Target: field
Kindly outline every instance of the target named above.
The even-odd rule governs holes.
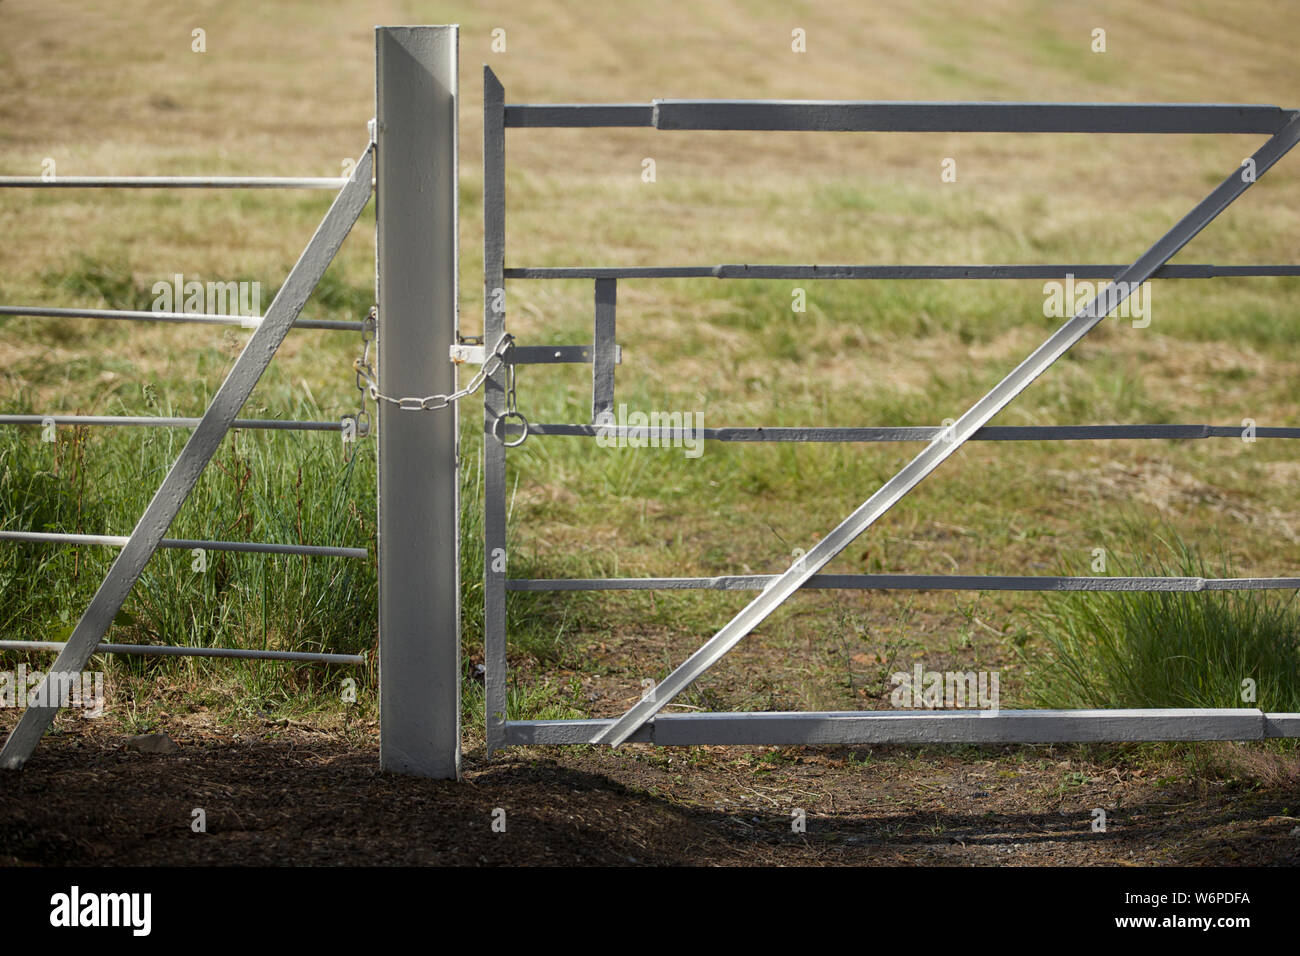
[[[370,653],[369,668],[102,659],[111,696],[104,721],[63,714],[25,772],[0,791],[0,862],[343,862],[370,846],[371,862],[1280,864],[1300,861],[1300,762],[1293,747],[1231,744],[927,749],[724,748],[508,751],[489,760],[483,750],[478,396],[463,406],[466,785],[378,776],[374,562],[225,555],[196,575],[188,551],[157,554],[108,640]],[[648,5],[371,3],[240,5],[5,3],[0,4],[0,175],[129,175],[336,175],[362,151],[373,107],[374,23],[461,23],[461,333],[482,329],[481,64],[491,64],[512,102],[647,102],[655,97],[1269,103],[1295,108],[1295,8],[1287,4],[950,2],[827,6],[770,2]],[[512,130],[507,145],[507,266],[1131,262],[1260,145],[1261,136],[704,133]],[[634,409],[700,412],[704,425],[936,425],[961,413],[1054,330],[1042,281],[812,282],[648,278],[620,281],[618,399]],[[971,442],[827,568],[828,573],[1083,574],[1147,568],[1183,548],[1239,577],[1300,574],[1299,461],[1287,441]],[[509,457],[511,577],[778,574],[911,458],[918,444],[707,444],[698,458],[677,449],[606,450],[578,439],[534,437]],[[1096,700],[1058,681],[1048,629],[1078,617],[1084,597],[1016,592],[804,592],[679,699],[691,710],[886,709],[896,670],[998,671],[1002,706],[1234,706],[1235,680],[1191,701],[1166,681],[1138,681],[1124,700]],[[1300,279],[1219,279],[1152,282],[1148,321],[1107,319],[992,424],[1185,423],[1259,427],[1300,424]],[[0,304],[150,309],[158,280],[259,281],[267,304],[330,202],[324,192],[0,190]],[[511,718],[618,715],[733,615],[749,596],[705,591],[511,596]],[[237,328],[0,316],[0,413],[200,414],[249,333]],[[374,439],[346,448],[337,434],[241,432],[228,439],[170,535],[374,547]],[[0,433],[0,529],[127,534],[185,440],[181,430],[59,428],[56,442],[7,426]],[[75,623],[112,557],[105,549],[4,543],[0,555],[0,629],[6,639],[58,640]],[[292,332],[244,413],[330,420],[356,411],[356,333]],[[1296,263],[1300,156],[1287,157],[1175,258],[1175,263]],[[591,341],[590,281],[510,281],[506,321],[522,345]],[[373,303],[373,209],[366,212],[303,314],[356,321]],[[592,386],[585,366],[533,366],[519,373],[519,408],[534,422],[586,421]],[[1260,707],[1297,711],[1294,628]],[[157,757],[122,749],[127,734],[168,732],[181,753]],[[6,652],[0,669],[49,664],[49,654]],[[505,844],[487,828],[496,806],[516,815]],[[190,809],[208,807],[211,841],[192,840]],[[807,834],[790,833],[791,809],[807,810]],[[807,53],[791,51],[793,28],[806,30]],[[1091,830],[1095,807],[1110,815],[1106,833]],[[78,813],[91,793],[113,809]]]

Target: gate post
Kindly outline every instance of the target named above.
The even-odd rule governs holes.
[[[377,409],[380,753],[381,769],[435,778],[458,778],[460,763],[460,626],[458,419],[456,403],[439,410],[404,410],[380,401]],[[458,26],[376,27],[376,161],[378,352],[380,392],[393,396],[448,394],[456,389],[456,373],[448,352],[457,339],[457,185]]]

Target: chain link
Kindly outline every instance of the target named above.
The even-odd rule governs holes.
[[[375,304],[363,320],[362,339],[362,354],[354,363],[356,387],[359,393],[359,409],[354,417],[358,437],[366,437],[370,432],[370,416],[367,407],[367,383],[366,379],[373,373],[369,363],[369,354],[377,324],[378,308]],[[366,370],[364,376],[362,369]]]

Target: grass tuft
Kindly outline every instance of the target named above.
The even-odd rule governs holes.
[[[1030,691],[1038,706],[1061,708],[1257,707],[1267,712],[1300,711],[1300,611],[1293,592],[1202,592],[1104,593],[1073,594],[1049,601],[1033,618],[1048,644],[1041,658],[1031,663]],[[1111,558],[1113,570],[1120,575],[1234,577],[1228,557],[1220,557],[1213,568],[1196,549],[1168,532],[1158,538],[1159,549],[1137,561]],[[1243,681],[1254,681],[1256,700],[1243,699]],[[1149,539],[1131,540],[1140,547]]]

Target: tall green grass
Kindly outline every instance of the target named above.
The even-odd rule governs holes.
[[[1030,693],[1038,705],[1058,708],[1257,707],[1267,712],[1300,712],[1300,607],[1295,602],[1296,592],[1205,591],[1199,592],[1094,593],[1053,596],[1033,618],[1047,645],[1041,657],[1030,662]],[[1157,549],[1136,559],[1109,559],[1115,574],[1210,577],[1234,577],[1228,558],[1220,557],[1212,565],[1194,548],[1168,532],[1156,539]],[[1243,700],[1243,680],[1255,682],[1256,701]],[[1144,547],[1147,540],[1133,535],[1129,542]]]
[[[367,547],[371,561],[208,551],[201,572],[191,551],[160,549],[151,559],[105,639],[113,642],[372,654],[377,645],[377,584],[375,566],[374,443],[362,439],[348,456],[335,433],[235,431],[228,436],[169,531],[168,537]],[[0,529],[122,535],[130,532],[188,436],[185,430],[99,429],[60,426],[49,443],[40,428],[6,429],[0,436]],[[65,640],[113,561],[115,548],[43,543],[6,543],[0,550],[0,632],[8,639]],[[227,684],[238,698],[259,709],[311,707],[310,696],[325,686],[321,674],[357,677],[360,692],[373,696],[375,671],[301,665],[120,656],[104,659],[111,672],[128,680],[203,674]],[[462,620],[466,721],[482,721],[482,683],[473,664],[483,658],[483,554],[481,454],[469,451],[461,476]],[[512,658],[523,663],[552,663],[564,655],[565,613],[553,595],[511,594],[507,609]],[[573,717],[572,691],[544,681],[514,682],[510,691],[511,718]],[[321,419],[321,410],[303,399],[288,415]],[[518,556],[511,573],[529,574],[529,557]],[[481,445],[481,438],[467,433],[466,446]]]
[[[105,639],[114,642],[350,653],[371,652],[376,642],[377,589],[372,561],[208,551],[200,557],[187,550],[161,549],[153,556]],[[338,433],[236,431],[227,437],[168,533],[168,537],[315,544],[371,548],[374,537],[374,446],[363,442],[347,457]],[[0,439],[0,525],[3,529],[125,535],[131,531],[189,435],[186,430],[90,429],[60,426],[49,443],[39,428],[6,429]],[[0,631],[7,639],[66,640],[117,553],[115,549],[95,546],[6,542],[0,553]],[[180,675],[215,668],[256,695],[280,699],[318,685],[322,669],[285,664],[118,657],[104,663],[120,676]],[[322,418],[319,408],[300,400],[285,417]]]

